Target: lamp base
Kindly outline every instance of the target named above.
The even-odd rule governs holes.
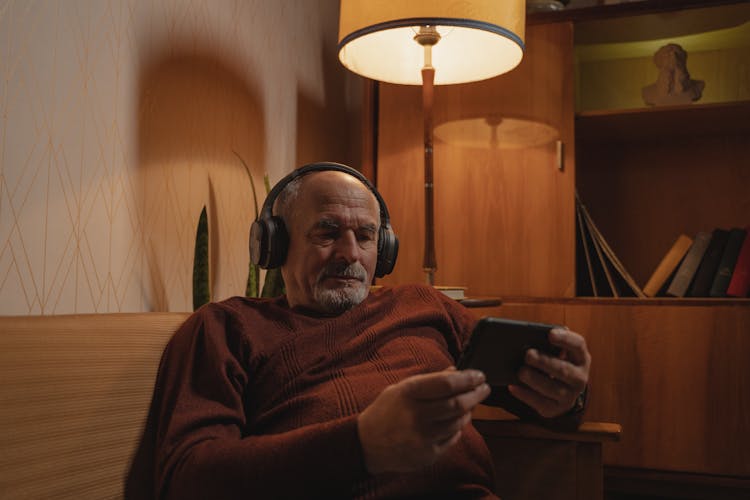
[[[435,273],[435,269],[424,269],[425,274],[426,284],[430,286],[434,286],[435,280],[434,281]]]

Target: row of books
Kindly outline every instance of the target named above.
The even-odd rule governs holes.
[[[750,291],[750,227],[726,229],[718,228],[710,232],[700,232],[693,237],[680,235],[659,263],[644,287],[640,288],[624,267],[605,239],[576,193],[576,221],[577,295],[603,297],[747,297]]]
[[[680,235],[661,260],[642,290],[648,296],[695,297],[747,297],[750,287],[750,226],[743,228],[735,228],[729,229],[717,228],[710,232],[699,232],[692,238],[684,234]]]

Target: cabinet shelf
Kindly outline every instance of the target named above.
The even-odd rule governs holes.
[[[750,100],[730,103],[696,104],[691,105],[629,109],[584,111],[576,114],[576,137],[579,142],[602,142],[658,141],[698,135],[727,135],[750,134]]]
[[[549,297],[505,296],[500,299],[503,306],[514,305],[548,304],[557,305],[588,305],[592,306],[613,305],[630,307],[631,306],[652,306],[656,307],[667,306],[692,307],[718,306],[729,307],[740,307],[747,308],[750,304],[750,298],[673,298],[667,297],[645,298],[638,298],[628,297],[624,298],[604,297],[575,297],[569,298]]]
[[[696,8],[721,6],[727,4],[736,4],[738,0],[641,0],[636,2],[625,2],[617,4],[598,5],[576,8],[568,8],[557,11],[541,12],[535,12],[527,15],[527,23],[531,25],[556,22],[571,21],[577,23],[592,21],[604,21],[614,18],[647,14],[655,14]]]

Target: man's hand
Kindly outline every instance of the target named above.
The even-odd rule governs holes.
[[[541,353],[534,349],[529,349],[525,356],[525,365],[519,370],[519,378],[523,385],[512,385],[508,387],[511,394],[533,408],[541,415],[548,418],[560,416],[572,409],[577,398],[587,386],[591,361],[591,356],[587,348],[585,340],[581,335],[565,328],[555,328],[550,331],[549,341],[563,350],[558,357],[552,357]]]
[[[444,371],[410,377],[386,388],[358,417],[358,430],[368,471],[373,474],[391,471],[409,471],[434,463],[440,455],[459,440],[463,427],[471,420],[471,410],[489,395],[490,389],[482,373],[475,370],[457,371],[453,368]]]

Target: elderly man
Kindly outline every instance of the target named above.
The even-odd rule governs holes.
[[[324,163],[306,166],[281,181],[273,191],[253,229],[254,260],[281,267],[287,294],[274,299],[234,298],[204,306],[187,320],[165,348],[144,438],[128,479],[127,496],[169,498],[382,498],[405,497],[494,498],[492,462],[482,438],[471,425],[471,410],[492,393],[482,373],[453,367],[476,321],[461,305],[426,286],[400,286],[369,293],[372,277],[390,272],[398,248],[384,204],[375,190],[359,173],[344,166]],[[549,339],[564,351],[558,359],[529,350],[519,378],[524,384],[493,393],[491,399],[518,414],[548,424],[577,420],[575,402],[587,384],[590,359],[583,337],[569,330],[555,329]],[[277,195],[274,217],[269,215]]]

